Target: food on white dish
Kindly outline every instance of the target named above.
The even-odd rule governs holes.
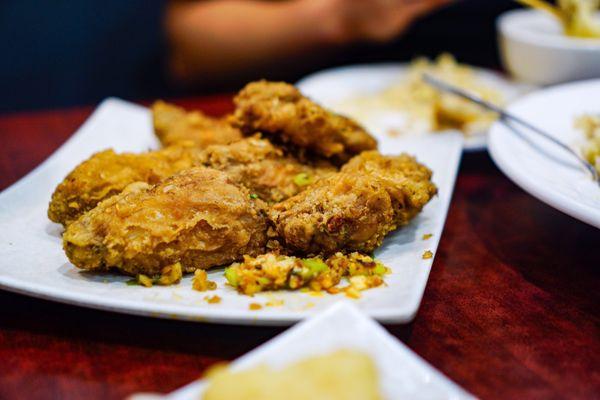
[[[600,20],[597,19],[595,14],[600,7],[600,1],[596,0],[557,0],[556,5],[543,0],[516,0],[524,5],[544,11],[556,18],[562,26],[565,35],[580,38],[600,38]]]
[[[325,290],[333,294],[343,291],[350,297],[359,297],[359,292],[366,289],[382,285],[384,276],[389,273],[389,269],[371,257],[356,252],[345,255],[339,252],[325,259],[320,257],[302,258],[271,253],[264,254],[257,257],[244,256],[244,261],[233,264],[225,270],[225,276],[229,284],[237,289],[241,294],[252,295],[258,292],[272,290],[293,290],[308,288],[314,291]],[[341,288],[337,286],[344,277],[348,278],[349,285]]]
[[[389,130],[389,134],[393,136],[405,133],[424,133],[449,129],[458,129],[467,135],[479,133],[486,130],[497,117],[494,113],[489,112],[474,104],[451,94],[443,93],[423,81],[422,77],[423,73],[428,73],[447,82],[476,94],[486,100],[498,105],[504,105],[505,99],[501,92],[482,81],[471,67],[458,63],[451,54],[442,54],[434,62],[421,57],[413,61],[405,76],[399,77],[398,81],[384,90],[372,94],[353,97],[345,100],[334,106],[337,110],[361,121],[368,120],[374,113],[380,113],[384,110],[391,110],[402,113],[404,119],[397,129]]]
[[[330,400],[334,399],[353,400],[381,400],[382,396],[379,389],[379,380],[377,368],[371,357],[361,352],[353,350],[339,350],[329,354],[309,357],[277,370],[264,365],[260,365],[246,370],[234,372],[223,366],[213,367],[207,374],[208,385],[202,397],[203,400],[260,400]]]
[[[63,246],[68,259],[79,269],[98,272],[115,271],[135,277],[127,283],[147,287],[178,284],[185,273],[194,273],[192,288],[198,291],[214,290],[218,286],[201,270],[233,264],[225,272],[228,282],[240,293],[251,295],[259,291],[307,288],[335,293],[342,291],[357,299],[360,291],[381,285],[388,269],[366,254],[380,247],[386,235],[411,221],[437,193],[430,170],[410,155],[384,156],[374,149],[378,143],[357,122],[326,110],[302,95],[294,86],[281,82],[260,81],[247,85],[236,98],[236,111],[226,119],[216,119],[160,102],[153,107],[155,133],[168,148],[140,154],[107,151],[96,154],[76,167],[56,189],[49,210],[49,217],[64,224]],[[344,277],[348,279],[347,287],[335,287]],[[270,139],[261,137],[257,130],[266,133]]]
[[[497,21],[499,45],[503,65],[517,80],[538,85],[549,85],[578,80],[596,78],[600,77],[600,37],[591,37],[600,24],[600,14],[596,14],[595,21],[591,14],[582,20],[577,20],[577,12],[570,20],[567,31],[578,35],[567,35],[560,19],[555,18],[548,13],[532,9],[520,9],[510,11],[501,15]],[[558,13],[563,12],[554,10]]]

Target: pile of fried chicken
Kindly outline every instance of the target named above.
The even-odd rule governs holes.
[[[376,151],[377,141],[354,121],[326,110],[305,97],[293,85],[277,82],[260,81],[248,84],[234,99],[235,112],[223,118],[212,118],[198,111],[188,112],[178,107],[159,101],[152,108],[155,132],[163,145],[163,149],[137,154],[102,150],[80,164],[54,190],[47,214],[51,220],[64,225],[63,245],[69,260],[79,268],[96,271],[120,270],[123,274],[156,276],[166,267],[179,262],[184,273],[230,264],[243,258],[268,253],[303,256],[330,256],[336,253],[371,252],[379,246],[388,233],[409,222],[437,192],[429,169],[408,155],[384,156]]]

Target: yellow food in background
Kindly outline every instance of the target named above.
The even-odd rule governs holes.
[[[582,147],[582,153],[586,160],[592,164],[600,174],[600,115],[584,115],[576,120],[575,124],[576,128],[580,129],[584,134],[584,143]]]
[[[404,112],[407,121],[403,128],[389,133],[394,134],[440,131],[446,129],[459,129],[467,135],[483,131],[488,128],[496,118],[495,114],[484,110],[480,107],[468,101],[451,94],[441,92],[422,80],[423,73],[428,73],[444,81],[471,92],[488,101],[501,106],[504,102],[503,95],[497,90],[487,85],[478,78],[473,69],[466,65],[458,63],[451,54],[442,54],[434,62],[424,58],[413,60],[406,76],[385,90],[368,96],[363,96],[347,100],[339,105],[338,110],[362,121],[367,120],[372,112],[391,109]]]
[[[568,36],[582,38],[600,38],[600,20],[594,15],[600,7],[600,0],[558,0],[556,6],[544,0],[516,0],[521,4],[547,12],[559,20],[563,28],[564,33]]]
[[[254,400],[258,399],[265,400],[377,400],[382,399],[379,389],[377,369],[370,357],[360,352],[348,350],[340,350],[327,355],[310,357],[280,369],[276,369],[263,365],[239,372],[232,372],[223,366],[215,367],[208,372],[209,385],[202,398],[204,400]]]

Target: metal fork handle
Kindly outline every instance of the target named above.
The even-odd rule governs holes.
[[[429,74],[423,73],[423,80],[429,84],[441,90],[458,96],[464,98],[498,114],[501,120],[507,120],[512,121],[532,131],[565,150],[572,155],[589,171],[596,182],[600,183],[600,178],[598,172],[595,167],[585,160],[573,149],[543,130],[491,103],[472,93],[466,91],[435,78]]]

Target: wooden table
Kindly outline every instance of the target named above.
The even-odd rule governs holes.
[[[600,398],[600,231],[577,221],[545,205],[521,190],[499,172],[486,154],[465,154],[444,232],[420,310],[411,325],[387,326],[388,330],[434,366],[475,395],[485,399],[585,399]],[[200,376],[209,365],[238,357],[278,334],[283,329],[214,325],[128,316],[58,304],[0,291],[0,399],[66,398],[99,399],[120,398],[137,391],[168,392]],[[91,112],[91,107],[0,116],[0,190],[12,184],[41,162],[72,134]],[[212,114],[224,113],[231,108],[229,95],[179,101],[186,106],[200,108]]]

